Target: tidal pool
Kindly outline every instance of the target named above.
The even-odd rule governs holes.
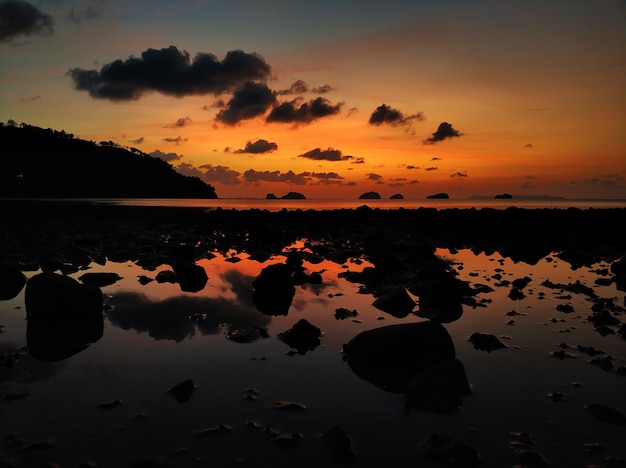
[[[359,272],[371,265],[365,258],[349,258],[345,264],[307,256],[302,266],[307,274],[318,273],[322,281],[298,284],[286,315],[268,315],[258,310],[253,297],[254,281],[268,265],[284,263],[291,248],[307,252],[305,240],[262,262],[242,252],[228,252],[195,262],[207,273],[207,283],[196,292],[182,291],[179,283],[161,280],[172,267],[165,264],[146,270],[132,262],[101,261],[68,276],[78,280],[84,273],[116,273],[121,279],[101,288],[104,297],[102,334],[85,348],[61,359],[33,356],[33,337],[28,343],[24,289],[13,299],[0,301],[0,349],[4,366],[0,371],[1,460],[28,467],[48,462],[71,468],[87,461],[98,467],[130,466],[151,456],[176,466],[445,466],[455,460],[450,451],[425,450],[423,442],[433,435],[447,435],[476,451],[479,461],[461,457],[466,466],[500,467],[505,466],[609,466],[608,457],[626,458],[626,425],[597,415],[589,405],[603,405],[626,415],[626,342],[612,325],[604,335],[589,321],[594,303],[610,304],[612,316],[623,321],[624,296],[607,277],[608,263],[574,269],[554,254],[531,264],[468,250],[437,249],[437,256],[450,262],[458,278],[481,290],[473,304],[464,304],[461,317],[443,324],[452,339],[458,360],[463,364],[471,389],[456,412],[406,410],[404,394],[388,392],[356,375],[343,358],[343,345],[364,331],[394,324],[427,321],[419,313],[419,297],[410,296],[415,302],[414,311],[402,319],[378,309],[359,283],[349,281],[346,272]],[[321,330],[319,344],[298,352],[281,339],[302,318]],[[327,439],[319,437],[337,425],[350,437],[354,458],[335,462]],[[477,349],[468,338],[476,332],[496,336],[507,348],[488,351]],[[194,388],[178,400],[169,389],[191,379]],[[511,298],[512,282],[524,278],[521,294]],[[41,271],[25,271],[29,280]]]

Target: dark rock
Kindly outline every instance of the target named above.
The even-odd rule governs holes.
[[[275,409],[287,411],[292,412],[302,412],[307,410],[307,408],[304,404],[295,402],[287,401],[276,401],[273,406],[267,407],[270,409]]]
[[[352,442],[351,438],[341,426],[334,426],[323,434],[322,434],[321,438],[329,448],[332,460],[336,462],[347,462],[353,459],[356,455],[352,447]]]
[[[394,194],[390,196],[390,199],[404,199],[404,196],[402,194],[398,193],[396,194]]]
[[[508,297],[512,300],[521,300],[525,298],[524,294],[520,289],[516,288],[512,288],[509,293]]]
[[[170,270],[163,270],[158,272],[155,278],[158,283],[175,283],[176,281],[176,275],[174,271]]]
[[[389,392],[398,393],[405,392],[410,382],[433,365],[447,359],[455,357],[454,345],[450,336],[441,324],[430,321],[425,322],[391,325],[362,332],[344,345],[344,359],[357,376]]]
[[[626,417],[622,413],[615,409],[604,405],[596,404],[590,404],[585,407],[592,415],[597,420],[611,424],[623,426],[626,425]]]
[[[269,193],[266,195],[266,199],[278,199],[278,198],[275,194],[271,193]]]
[[[306,199],[306,196],[301,193],[297,192],[289,192],[281,197],[279,198],[284,199]]]
[[[380,310],[385,312],[397,318],[403,318],[412,312],[416,304],[408,294],[405,288],[398,287],[400,288],[395,288],[383,294],[373,302],[373,306]]]
[[[516,279],[512,281],[511,285],[515,288],[519,290],[523,290],[532,280],[528,277],[524,277],[520,278],[516,278]]]
[[[102,312],[103,302],[101,290],[94,286],[84,285],[69,277],[53,273],[42,273],[32,277],[27,283],[25,293],[25,303],[27,315],[27,339],[30,355],[44,361],[56,361],[65,359],[81,351],[102,337],[104,325]]]
[[[113,284],[122,278],[117,273],[109,272],[89,272],[91,273],[86,273],[80,276],[79,279],[83,284],[87,284],[99,287],[103,287],[108,286]]]
[[[287,315],[293,299],[295,295],[295,288],[292,277],[292,271],[287,264],[276,263],[263,268],[261,272],[253,282],[253,300],[258,310],[268,315]]]
[[[457,410],[462,404],[461,396],[471,393],[471,387],[468,381],[463,364],[457,358],[451,358],[432,365],[410,382],[405,393],[405,405],[407,409],[425,410],[440,413],[451,413]]]
[[[359,198],[360,199],[381,199],[381,195],[377,192],[373,191],[369,191],[371,192],[366,192],[360,195]]]
[[[423,456],[442,462],[443,466],[459,468],[469,468],[477,466],[480,460],[479,454],[473,447],[462,441],[446,434],[432,434],[418,445]]]
[[[449,199],[449,195],[446,193],[439,193],[435,194],[432,194],[427,196],[426,198],[429,199]]]
[[[304,355],[309,351],[313,351],[320,343],[321,330],[307,321],[306,319],[300,319],[292,328],[279,334],[279,338],[285,343],[296,350],[300,354]]]
[[[356,317],[358,314],[356,310],[351,310],[344,308],[337,308],[335,312],[335,319],[339,320],[343,320],[350,317]]]
[[[176,399],[178,403],[184,403],[188,401],[191,397],[193,393],[196,388],[195,384],[192,379],[188,379],[168,389],[168,393],[169,393]]]
[[[513,198],[511,194],[505,193],[501,194],[496,194],[494,198],[497,199],[511,199]]]
[[[273,440],[279,447],[284,448],[289,448],[294,446],[301,442],[304,438],[303,434],[297,433],[292,432],[290,433],[286,433],[277,435]]]
[[[176,282],[180,285],[181,290],[185,292],[198,292],[204,289],[208,280],[208,277],[205,270],[202,266],[195,264],[189,264],[186,263],[182,264],[174,264],[174,270]]]
[[[0,265],[0,300],[10,300],[17,296],[21,291],[26,283],[26,278],[20,270],[12,266],[6,265]]]
[[[509,347],[503,343],[494,335],[486,334],[475,332],[468,339],[474,346],[474,348],[480,350],[490,352],[499,349],[503,349]]]

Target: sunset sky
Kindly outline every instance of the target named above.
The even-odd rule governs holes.
[[[219,197],[262,197],[298,191],[310,198],[355,198],[367,191],[377,191],[384,199],[396,193],[415,199],[445,191],[453,198],[499,194],[564,196],[570,198],[626,198],[626,2],[622,0],[437,0],[314,0],[132,0],[0,0],[0,119],[65,131],[82,139],[113,142],[164,158],[182,173],[198,176],[215,187]]]

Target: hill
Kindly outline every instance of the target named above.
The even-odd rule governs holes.
[[[23,123],[19,125],[0,123],[0,139],[3,149],[0,159],[0,197],[41,198],[218,198],[214,187],[195,177],[186,176],[177,172],[169,163],[133,148],[129,149],[118,147],[112,142],[96,142],[81,140],[62,130],[45,129]]]

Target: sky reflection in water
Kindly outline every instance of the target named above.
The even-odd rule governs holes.
[[[306,273],[321,272],[323,283],[298,285],[288,316],[269,316],[258,311],[252,298],[252,283],[266,265],[285,261],[281,255],[261,263],[233,253],[199,261],[209,278],[205,288],[196,293],[182,292],[178,283],[138,282],[141,274],[153,278],[168,265],[147,272],[132,263],[91,264],[90,272],[117,272],[123,279],[105,288],[104,337],[73,357],[53,363],[43,363],[27,354],[24,294],[0,303],[1,353],[22,349],[16,366],[0,374],[2,394],[23,392],[31,395],[2,404],[3,431],[14,433],[27,444],[51,439],[53,445],[37,452],[2,447],[1,454],[27,462],[50,460],[67,465],[90,459],[102,466],[112,466],[121,459],[128,464],[147,455],[159,455],[190,466],[200,461],[229,465],[240,458],[252,464],[286,466],[298,459],[301,466],[323,464],[327,456],[317,443],[317,436],[338,423],[351,435],[362,466],[415,459],[417,443],[433,432],[448,433],[467,441],[481,453],[482,466],[512,465],[515,459],[509,445],[509,432],[524,431],[531,433],[540,451],[558,467],[585,460],[597,462],[610,453],[624,457],[623,428],[594,420],[583,408],[590,403],[603,403],[625,412],[626,379],[615,372],[600,370],[578,346],[593,347],[612,356],[616,367],[625,365],[626,343],[619,335],[601,336],[587,320],[592,304],[587,296],[542,286],[544,280],[565,284],[580,282],[593,288],[597,295],[623,305],[623,294],[614,287],[594,284],[608,264],[574,270],[556,257],[545,258],[533,265],[464,250],[453,253],[440,248],[437,254],[453,261],[461,279],[491,287],[494,291],[478,295],[478,307],[464,306],[462,318],[444,325],[453,339],[457,358],[463,363],[473,390],[455,415],[441,415],[428,412],[405,413],[402,395],[386,392],[356,376],[342,359],[341,347],[360,332],[390,324],[424,321],[415,314],[401,320],[372,307],[373,296],[359,293],[359,286],[338,276],[341,271],[360,271],[369,263],[352,259],[343,266],[327,260],[314,264],[305,261]],[[303,318],[322,330],[321,345],[304,355],[294,354],[278,336]],[[272,444],[268,434],[244,427],[251,420],[280,432],[302,432],[307,442],[295,451],[285,451]],[[509,348],[490,352],[476,350],[466,338],[476,331],[498,336]],[[167,393],[167,388],[191,378],[197,387],[190,399],[181,405]],[[522,300],[513,300],[503,282],[523,277],[531,278]],[[231,425],[234,432],[217,439],[197,436],[198,431],[220,424]],[[278,401],[300,402],[309,408],[300,414],[267,409]],[[608,448],[599,454],[586,454],[581,447],[586,442],[604,442]],[[357,311],[357,317],[335,318],[338,307]],[[121,400],[120,406],[109,410],[98,407],[99,402]],[[565,394],[565,401],[553,402],[547,395],[555,391]],[[557,310],[558,304],[569,304],[574,311],[566,314]],[[572,358],[558,359],[550,354],[565,350]]]

